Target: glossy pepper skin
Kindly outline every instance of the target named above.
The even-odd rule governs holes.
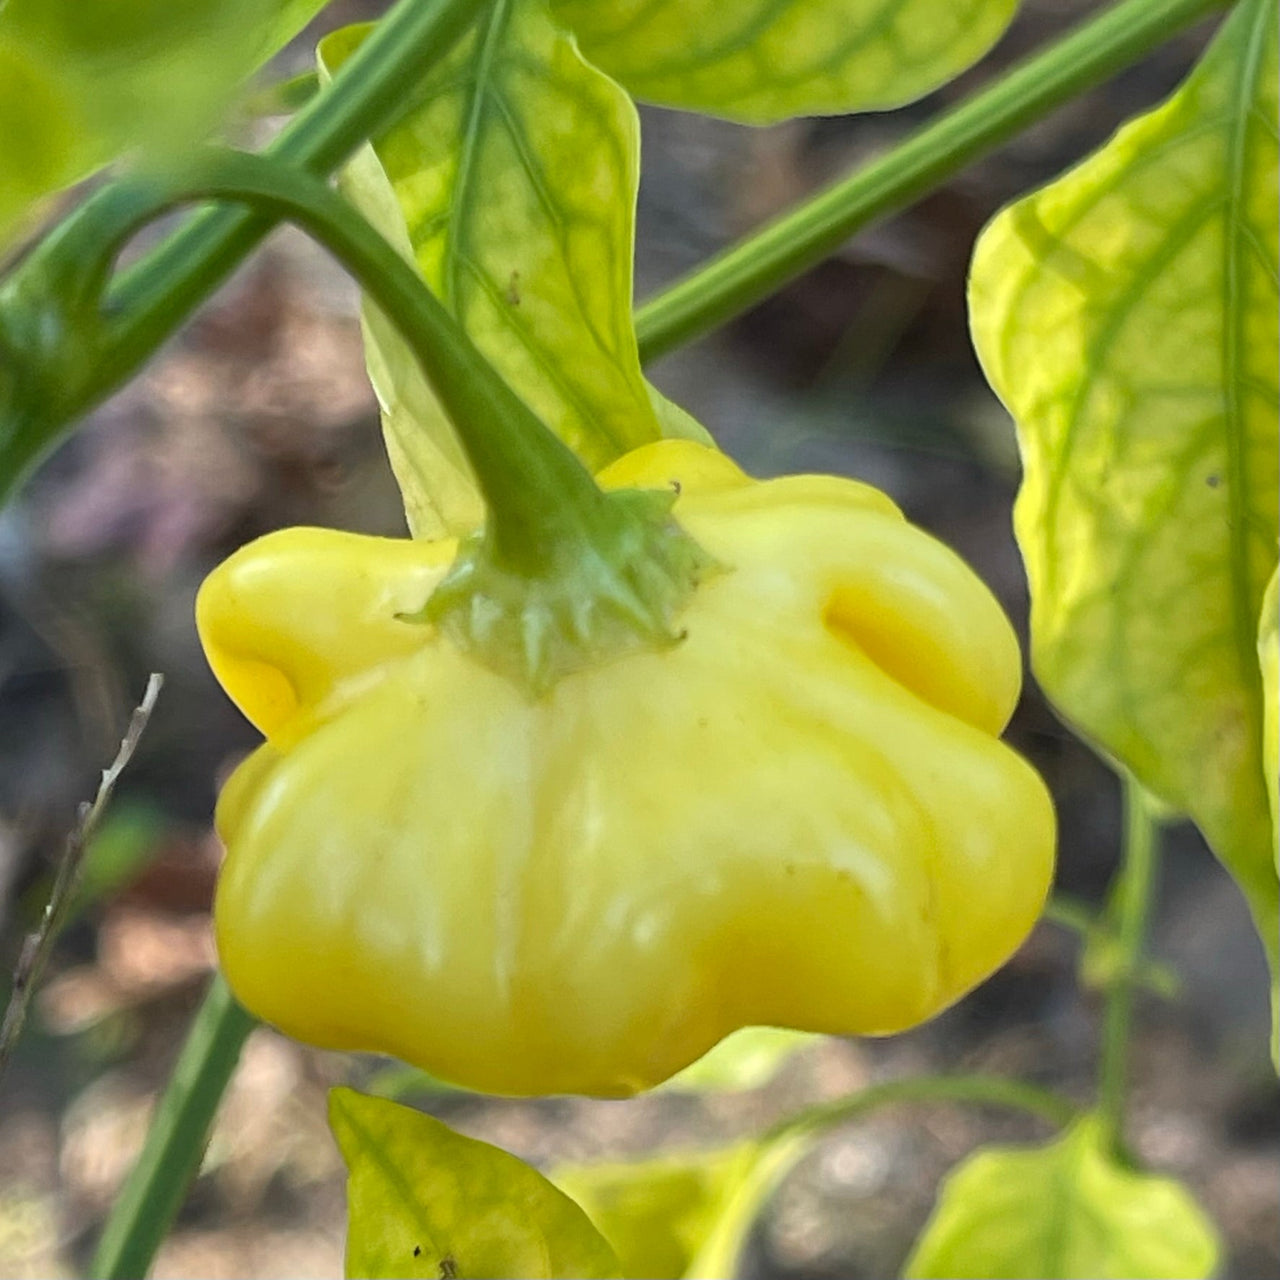
[[[952,552],[907,522],[887,497],[862,483],[816,475],[755,482],[710,448],[671,440],[627,454],[600,478],[604,486],[680,486],[672,515],[719,564],[681,611],[676,645],[628,653],[564,677],[538,699],[453,646],[430,626],[408,622],[450,566],[455,544],[387,540],[314,529],[285,530],[248,545],[213,573],[199,594],[198,624],[214,673],[267,740],[226,785],[216,819],[228,852],[214,909],[220,958],[231,987],[250,1010],[295,1037],[330,1048],[387,1052],[467,1087],[498,1093],[628,1095],[663,1081],[741,1025],[770,1024],[830,1033],[890,1033],[930,1018],[992,972],[1017,948],[1040,912],[1051,877],[1056,828],[1050,800],[1037,774],[998,739],[1019,693],[1021,664],[1014,633],[988,590]]]

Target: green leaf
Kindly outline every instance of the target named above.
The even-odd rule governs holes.
[[[235,86],[295,34],[327,0],[11,0],[0,8],[0,245],[32,213],[31,202],[73,183],[127,149],[180,153],[194,139],[214,127]]]
[[[1017,1280],[1028,1277],[1052,1280],[1194,1280],[1214,1274],[1220,1252],[1215,1229],[1187,1190],[1178,1182],[1122,1167],[1108,1154],[1097,1117],[1080,1119],[1062,1137],[1045,1147],[991,1148],[973,1154],[946,1177],[936,1207],[903,1271],[908,1280],[980,1280]]]
[[[985,53],[1010,23],[1017,0],[755,0],[554,0],[557,13],[575,31],[586,55],[639,98],[667,106],[700,111],[762,125],[795,116],[882,109],[903,104],[947,82]]]
[[[747,1237],[767,1201],[786,1175],[812,1146],[813,1134],[795,1133],[758,1145],[755,1157],[725,1188],[718,1202],[718,1209],[709,1233],[701,1243],[686,1272],[690,1280],[725,1280],[736,1275],[738,1261]]]
[[[393,1062],[370,1075],[364,1086],[371,1095],[398,1102],[412,1095],[466,1094],[468,1091],[443,1081],[420,1069],[403,1063]]]
[[[743,1091],[760,1087],[773,1079],[784,1064],[800,1051],[813,1045],[820,1037],[812,1034],[774,1027],[746,1027],[726,1037],[701,1058],[670,1079],[660,1088],[680,1092],[708,1092]]]
[[[681,406],[669,399],[650,383],[647,388],[662,436],[666,438],[682,438],[713,446],[714,440],[706,428]]]
[[[755,1149],[749,1144],[724,1151],[658,1158],[639,1162],[568,1167],[551,1171],[553,1180],[582,1207],[615,1250],[624,1276],[654,1280],[678,1280],[686,1274],[700,1244],[710,1235],[725,1195],[749,1167]]]
[[[23,50],[4,40],[3,26],[0,26],[0,249],[5,244],[21,215],[33,201],[66,182],[69,155],[73,155],[80,121],[71,94],[53,69],[34,60]]]
[[[634,212],[638,175],[638,125],[632,102],[611,80],[583,60],[572,37],[553,22],[543,0],[496,0],[475,30],[412,91],[418,105],[348,171],[343,189],[388,238],[415,259],[425,279],[515,390],[592,470],[663,433],[639,361],[631,315]],[[415,536],[468,529],[479,521],[481,507],[459,447],[408,351],[381,317],[366,310],[366,352],[392,459]],[[327,38],[320,47],[321,72],[331,73],[358,47],[366,28],[347,28]]]
[[[637,1162],[568,1167],[553,1171],[554,1180],[584,1208],[619,1256],[624,1275],[641,1280],[678,1280],[686,1276],[706,1280],[732,1277],[747,1234],[768,1197],[809,1146],[807,1137],[791,1137],[766,1144],[747,1141],[718,1151],[667,1156]]]
[[[1167,104],[1125,126],[1101,151],[1051,185],[1002,212],[979,239],[970,285],[975,343],[989,379],[1016,419],[1026,473],[1014,516],[1032,593],[1032,659],[1039,679],[1063,715],[1162,801],[1194,819],[1245,892],[1275,971],[1277,942],[1277,884],[1262,763],[1263,705],[1256,646],[1260,599],[1277,561],[1277,21],[1274,0],[1247,0],[1230,15],[1199,65]]]
[[[403,1106],[338,1087],[330,1092],[330,1123],[349,1171],[346,1275],[354,1277],[419,1277],[435,1280],[450,1277],[610,1277],[618,1275],[616,1256],[579,1207],[532,1168],[502,1150],[460,1135],[435,1118]]]

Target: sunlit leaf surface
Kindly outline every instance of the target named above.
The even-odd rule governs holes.
[[[1024,1280],[1199,1280],[1215,1273],[1219,1250],[1215,1230],[1186,1189],[1175,1181],[1123,1168],[1106,1152],[1096,1118],[1079,1120],[1063,1137],[1044,1147],[984,1149],[971,1156],[946,1177],[936,1208],[904,1269],[909,1280]]]
[[[798,115],[833,114],[890,107],[912,100],[948,81],[982,55],[1005,29],[1018,4],[1013,0],[753,0],[555,0],[558,15],[577,32],[585,54],[642,100],[711,113],[751,123],[766,123]]]
[[[460,1135],[432,1116],[340,1087],[330,1094],[330,1123],[349,1171],[346,1273],[352,1277],[420,1277],[427,1280],[455,1277],[576,1277],[584,1280],[618,1275],[617,1259],[580,1207],[529,1166],[498,1148]]]
[[[368,153],[349,173],[345,189],[362,210],[413,255],[427,282],[513,387],[593,470],[662,433],[640,368],[631,316],[633,219],[638,173],[638,124],[631,101],[611,80],[582,59],[572,38],[552,21],[542,0],[496,0],[476,30],[413,91],[420,105],[377,144],[377,164]],[[457,444],[405,347],[380,317],[369,314],[366,327],[369,370],[384,410],[384,428],[414,534],[421,536],[473,526],[481,512]],[[355,27],[333,35],[321,47],[322,66],[331,71],[358,45],[364,30]]]
[[[1083,165],[1000,214],[979,241],[972,274],[971,313],[976,344],[987,375],[1017,421],[1026,472],[1015,521],[1031,585],[1033,663],[1040,680],[1063,714],[1162,800],[1195,820],[1244,890],[1275,965],[1277,885],[1263,766],[1263,703],[1256,644],[1260,602],[1277,562],[1277,13],[1273,0],[1249,0],[1235,9],[1186,83],[1165,105],[1131,123]]]
[[[554,1181],[581,1205],[616,1251],[625,1276],[638,1280],[727,1280],[736,1274],[738,1258],[751,1227],[772,1191],[808,1147],[808,1138],[796,1137],[765,1144],[747,1141],[716,1151],[665,1156],[637,1162],[568,1167],[553,1171]]]

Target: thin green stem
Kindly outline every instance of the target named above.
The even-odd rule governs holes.
[[[1087,939],[1098,926],[1098,912],[1085,901],[1060,892],[1055,892],[1046,904],[1043,915],[1044,919]]]
[[[483,8],[487,0],[399,0],[320,94],[281,133],[265,153],[305,171],[324,176],[343,162],[361,142],[384,131],[411,105],[414,80],[450,49]],[[112,346],[99,363],[100,373],[77,410],[82,413],[129,378],[162,341],[172,333],[269,231],[274,221],[257,210],[225,207],[197,214],[121,278],[111,293],[110,306],[121,317]]]
[[[921,1076],[875,1084],[848,1096],[807,1108],[776,1125],[763,1136],[766,1142],[802,1132],[821,1130],[858,1119],[883,1106],[900,1103],[940,1102],[992,1106],[1025,1112],[1058,1128],[1065,1127],[1078,1117],[1079,1109],[1071,1101],[1052,1091],[1025,1081],[997,1076],[967,1075],[963,1076]]]
[[[182,1049],[150,1127],[141,1154],[112,1209],[89,1270],[94,1280],[135,1280],[146,1275],[157,1250],[172,1223],[200,1166],[218,1105],[237,1064],[244,1041],[256,1022],[235,1000],[220,975],[215,975]]]
[[[1099,1074],[1098,1111],[1114,1148],[1120,1153],[1124,1145],[1124,1120],[1135,997],[1144,963],[1144,951],[1158,869],[1159,855],[1158,827],[1141,787],[1131,776],[1126,775],[1124,783],[1125,822],[1124,845],[1115,900],[1120,958],[1118,969],[1107,993]]]
[[[1125,0],[1011,70],[996,82],[917,131],[888,152],[719,255],[641,305],[636,320],[642,360],[649,361],[728,322],[825,258],[850,236],[876,219],[907,206],[1057,107],[1135,61],[1211,11],[1224,7],[1224,0]]]
[[[194,199],[233,199],[294,222],[332,252],[398,329],[440,401],[476,475],[488,508],[483,533],[462,546],[449,573],[412,621],[432,621],[454,642],[514,681],[532,698],[542,697],[561,676],[634,647],[658,647],[680,642],[672,621],[713,562],[670,517],[671,492],[602,491],[575,455],[507,385],[417,273],[356,210],[323,182],[265,157],[225,151],[209,156],[204,177],[178,191],[151,196],[149,217],[168,205]],[[138,216],[149,213],[143,198]]]
[[[607,498],[569,447],[550,431],[487,361],[419,275],[353,207],[322,180],[270,156],[212,149],[191,160],[181,177],[114,183],[47,238],[7,283],[21,342],[53,335],[52,354],[91,352],[90,366],[96,371],[108,354],[131,340],[135,317],[112,306],[110,269],[123,245],[164,212],[205,200],[245,206],[266,223],[291,219],[334,254],[401,333],[446,412],[474,470],[489,511],[485,532],[492,554],[514,572],[541,577],[564,561],[571,544],[580,549],[612,523],[620,500]],[[45,418],[14,415],[6,425],[11,452],[33,458],[44,441]],[[19,408],[48,403],[71,378],[48,378],[47,395],[18,395]],[[45,373],[38,359],[29,367]]]
[[[571,450],[553,434],[486,360],[417,273],[351,205],[325,184],[262,156],[223,151],[177,198],[184,201],[201,198],[241,201],[276,218],[292,220],[333,254],[395,325],[410,348],[447,413],[473,467],[488,507],[487,534],[504,560],[535,574],[563,555],[566,540],[590,533],[610,502]]]

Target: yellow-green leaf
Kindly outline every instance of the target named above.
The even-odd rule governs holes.
[[[1044,1147],[991,1148],[974,1153],[946,1178],[936,1207],[904,1270],[907,1280],[1027,1280],[1196,1280],[1213,1275],[1220,1253],[1215,1229],[1187,1190],[1178,1182],[1121,1167],[1108,1152],[1096,1117],[1085,1117],[1054,1142]]]
[[[214,126],[234,87],[305,24],[327,0],[11,0],[0,8],[0,244],[30,211],[30,203],[79,179],[125,150],[180,150]]]
[[[5,244],[23,214],[37,199],[64,184],[74,156],[81,123],[71,92],[54,69],[35,60],[23,49],[5,38],[0,25],[0,249]]]
[[[668,398],[651,383],[647,383],[647,389],[662,436],[668,438],[683,438],[714,446],[714,441],[707,429],[684,408]]]
[[[553,1180],[586,1211],[589,1217],[615,1250],[624,1276],[652,1280],[678,1280],[685,1275],[701,1242],[709,1236],[720,1204],[726,1192],[750,1163],[752,1149],[735,1147],[728,1150],[696,1155],[664,1157],[638,1162],[568,1167],[551,1171]]]
[[[410,1277],[439,1280],[443,1277],[610,1277],[618,1275],[617,1259],[579,1206],[529,1166],[496,1147],[460,1135],[441,1122],[410,1108],[338,1087],[330,1093],[330,1123],[349,1171],[346,1275],[367,1278]]]
[[[669,106],[705,112],[759,125],[799,115],[834,114],[891,107],[905,103],[947,82],[988,50],[1008,24],[1018,5],[1016,0],[745,0],[555,0],[557,14],[576,31],[585,54],[639,98]]]
[[[1277,18],[1274,0],[1246,0],[1231,14],[1189,79],[1164,106],[1128,124],[1101,151],[1057,181],[1001,213],[980,238],[972,272],[970,317],[985,372],[1016,420],[1026,473],[1014,516],[1032,593],[1032,659],[1037,675],[1059,710],[1160,800],[1193,818],[1244,890],[1275,969],[1277,941],[1277,882],[1263,769],[1263,702],[1256,647],[1260,600],[1277,561]]]
[[[640,368],[631,316],[634,209],[638,177],[638,126],[633,104],[615,83],[582,59],[572,38],[551,19],[544,0],[495,0],[476,29],[411,91],[418,105],[350,171],[343,186],[352,200],[415,259],[425,279],[515,390],[593,470],[663,433]],[[366,316],[366,344],[372,380],[383,407],[384,428],[414,534],[425,537],[475,524],[480,507],[450,428],[403,344],[376,315]],[[322,42],[321,69],[331,71],[357,47],[364,31],[347,28]]]
[[[666,1156],[637,1162],[565,1167],[552,1173],[556,1182],[582,1206],[616,1251],[624,1275],[639,1280],[727,1280],[735,1274],[738,1257],[750,1228],[772,1191],[809,1146],[806,1138],[794,1137],[766,1144],[747,1141],[717,1151]]]
[[[679,1092],[710,1092],[751,1090],[768,1083],[794,1055],[822,1038],[812,1034],[787,1029],[761,1026],[744,1028],[728,1036],[699,1059],[670,1079],[662,1088]]]
[[[690,1280],[728,1280],[737,1274],[737,1265],[747,1236],[769,1198],[787,1174],[811,1147],[812,1134],[797,1133],[757,1145],[755,1157],[723,1191],[709,1233],[701,1243],[686,1272]]]

